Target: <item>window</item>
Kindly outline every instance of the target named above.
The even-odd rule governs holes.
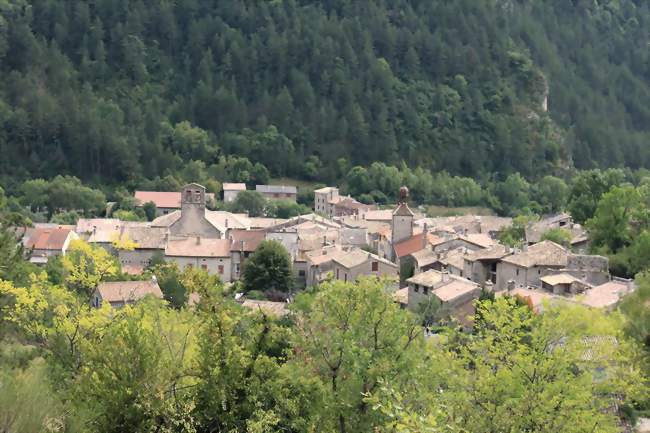
[[[219,265],[218,268],[219,275],[220,274],[224,274],[224,267],[223,265]]]
[[[192,192],[189,190],[187,191],[186,192],[186,201],[191,201],[192,196]]]
[[[414,292],[418,293],[419,291],[419,287],[416,283],[414,286]]]
[[[206,264],[202,264],[201,267],[202,269],[207,271],[208,268]]]
[[[344,282],[347,282],[348,277],[346,272],[344,275]]]
[[[423,293],[424,295],[428,295],[429,289],[428,287],[423,287]]]
[[[189,262],[186,266],[187,269],[192,269],[193,267],[194,266],[190,263]]]
[[[519,269],[516,269],[516,274],[518,277],[519,273]]]
[[[301,277],[305,277],[305,271],[303,270],[299,270],[298,274],[300,278]]]
[[[236,264],[235,265],[235,271],[238,275],[240,272],[240,264],[238,263]]]
[[[336,279],[339,279],[340,278],[339,273],[339,269],[337,269],[336,272]]]
[[[378,270],[378,263],[377,261],[373,261],[371,265],[371,268],[372,272],[377,272]]]

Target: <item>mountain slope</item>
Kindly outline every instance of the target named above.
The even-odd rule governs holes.
[[[333,178],[339,157],[364,166],[375,160],[425,167],[473,176],[496,172],[499,177],[517,170],[529,178],[568,167],[619,166],[650,167],[650,82],[649,47],[650,11],[647,1],[486,0],[296,1],[179,0],[175,1],[79,0],[0,0],[0,153],[0,173],[20,177],[51,176],[60,172],[112,182],[140,176],[150,177],[179,170],[185,160],[200,159],[209,164],[223,154],[238,154],[266,165],[274,175],[302,176],[308,156],[320,179]],[[192,129],[183,120],[209,133]],[[549,111],[543,110],[547,95]]]

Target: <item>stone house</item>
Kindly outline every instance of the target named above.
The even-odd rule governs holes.
[[[497,266],[500,261],[509,255],[513,254],[513,250],[507,246],[499,245],[495,245],[487,249],[476,250],[467,254],[464,258],[464,276],[476,283],[483,285],[489,281],[491,285],[495,285],[497,281]]]
[[[544,241],[528,247],[522,251],[505,257],[497,264],[497,273],[496,290],[503,290],[509,288],[521,287],[525,288],[530,286],[537,287],[541,287],[541,278],[546,275],[553,273],[557,273],[567,266],[569,253],[565,248],[551,241]]]
[[[305,253],[306,267],[306,274],[305,278],[307,286],[315,286],[321,283],[329,276],[333,275],[332,272],[334,266],[333,259],[340,254],[345,254],[350,250],[339,245],[329,245]]]
[[[244,268],[246,259],[257,249],[261,242],[265,240],[267,234],[262,230],[232,230],[228,233],[231,240],[231,262],[232,268],[231,273],[231,277],[234,281],[240,279],[242,273]]]
[[[275,185],[256,185],[256,191],[262,194],[266,198],[270,200],[291,200],[296,201],[297,197],[297,189],[295,186]]]
[[[414,276],[405,281],[408,285],[408,307],[411,311],[415,311],[419,308],[420,304],[429,302],[433,296],[440,302],[441,306],[450,311],[452,316],[456,317],[459,321],[465,321],[467,315],[472,314],[473,305],[473,301],[479,297],[480,293],[480,287],[475,283],[463,278],[444,272],[434,270],[430,270]]]
[[[133,304],[141,300],[147,296],[151,296],[158,299],[163,299],[163,294],[154,276],[153,280],[145,281],[128,281],[106,282],[101,282],[95,290],[91,299],[91,305],[96,308],[100,308],[105,303],[109,303],[112,308],[119,308],[129,304]]]
[[[586,290],[591,289],[591,285],[567,273],[558,273],[560,274],[555,274],[543,276],[540,280],[541,282],[542,289],[549,291],[556,295],[574,295],[584,293]]]
[[[36,264],[46,264],[50,257],[65,255],[72,241],[79,238],[77,234],[70,228],[45,226],[47,227],[41,227],[27,228],[22,239],[22,242],[29,255],[29,262]]]
[[[562,229],[567,231],[571,237],[570,244],[573,251],[583,253],[588,250],[589,242],[589,237],[587,231],[580,225],[574,223],[571,216],[566,213],[559,214],[544,218],[539,221],[530,224],[526,227],[525,232],[526,242],[530,245],[540,242],[543,236],[548,230],[555,229]]]
[[[346,252],[335,255],[332,259],[333,264],[332,271],[334,279],[344,281],[355,281],[358,277],[363,276],[387,277],[397,279],[399,270],[395,264],[374,254],[356,248]]]
[[[242,183],[223,183],[222,187],[223,191],[223,199],[224,203],[229,203],[234,201],[239,193],[246,190],[246,184]]]
[[[332,217],[334,214],[334,205],[339,199],[339,189],[334,187],[325,187],[314,191],[314,208],[316,213],[322,215]]]
[[[232,281],[231,246],[231,241],[227,239],[201,238],[199,235],[195,237],[169,238],[165,250],[165,256],[167,260],[177,263],[180,269],[191,267],[205,270],[209,273],[218,275],[224,283]]]
[[[122,227],[119,235],[119,239],[124,241],[128,240],[135,244],[133,250],[121,250],[117,251],[117,255],[123,270],[126,274],[136,275],[140,274],[150,265],[152,257],[157,253],[163,253],[168,239],[167,229],[159,227],[152,227],[148,225],[138,226],[131,226],[127,225]]]

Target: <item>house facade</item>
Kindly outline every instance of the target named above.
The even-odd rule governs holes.
[[[295,186],[277,185],[256,185],[256,191],[263,195],[266,198],[270,200],[291,200],[296,201],[297,197],[297,189]]]
[[[246,190],[246,184],[242,183],[223,183],[222,187],[223,191],[223,199],[225,203],[229,203],[234,201],[239,193]]]
[[[191,268],[203,269],[212,275],[218,275],[224,283],[232,281],[231,245],[231,241],[227,239],[202,238],[198,236],[195,237],[169,238],[165,250],[165,258],[176,263],[180,269]]]

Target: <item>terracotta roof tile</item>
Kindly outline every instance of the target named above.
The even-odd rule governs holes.
[[[55,228],[28,228],[24,237],[25,247],[29,249],[44,250],[54,250],[61,251],[64,247],[69,235],[72,231],[71,229]]]
[[[170,192],[148,191],[135,191],[135,198],[139,205],[143,205],[148,202],[153,202],[157,208],[173,208],[180,209],[181,205],[181,192]],[[214,193],[206,193],[206,199],[214,200],[215,198]]]
[[[180,257],[230,257],[230,251],[231,241],[227,239],[215,239],[195,237],[181,238],[170,239],[166,247],[165,252],[165,256]]]
[[[110,303],[119,302],[132,302],[141,299],[147,295],[151,295],[157,298],[163,299],[163,295],[159,286],[155,281],[130,281],[104,282],[100,283],[97,289],[101,296],[102,300]]]
[[[256,250],[261,242],[265,239],[266,233],[261,230],[242,230],[238,229],[229,231],[229,235],[232,240],[231,251],[239,251],[252,252]]]

